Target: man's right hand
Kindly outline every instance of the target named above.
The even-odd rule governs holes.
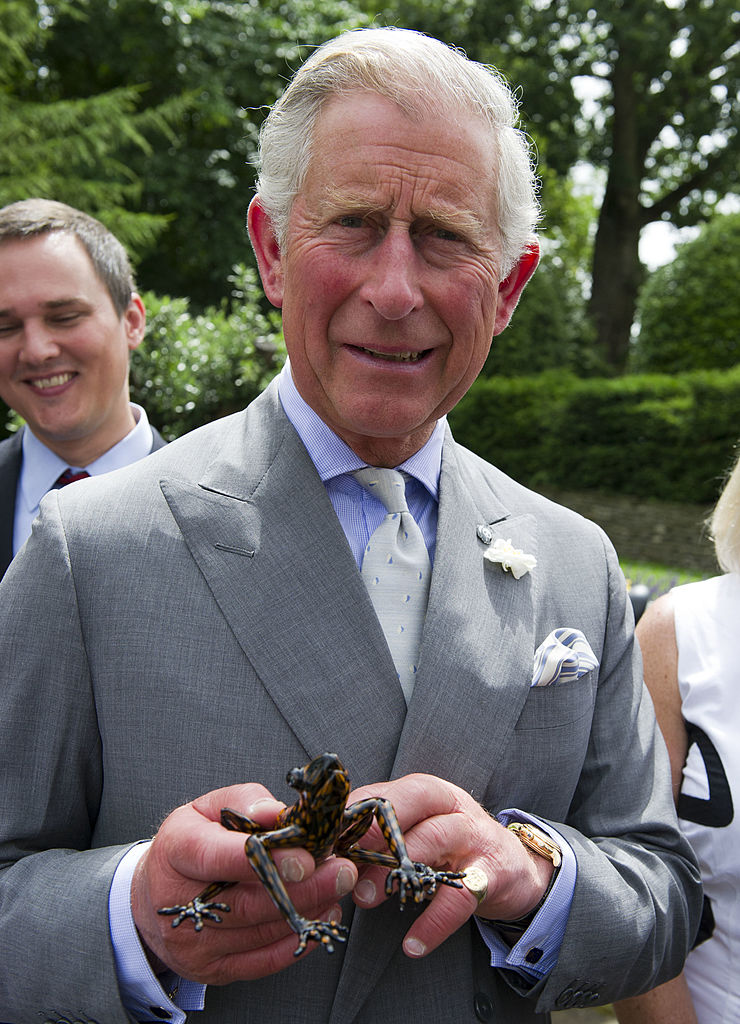
[[[219,812],[228,805],[270,829],[283,806],[260,784],[243,784],[215,790],[175,810],[167,817],[135,871],[131,890],[132,911],[135,924],[155,971],[169,968],[180,976],[204,984],[227,984],[237,980],[252,980],[275,973],[294,963],[298,939],[252,870],[244,851],[245,835],[222,828]],[[340,897],[351,891],[357,880],[357,868],[348,860],[332,857],[317,866],[308,851],[297,848],[274,851],[273,858],[297,910],[307,918],[341,920]],[[198,934],[188,919],[173,929],[172,918],[157,914],[161,907],[187,903],[213,881],[237,882],[215,898],[231,907],[219,924],[207,922]]]

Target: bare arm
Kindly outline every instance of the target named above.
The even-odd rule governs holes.
[[[657,719],[667,746],[670,760],[674,799],[677,803],[688,746],[688,738],[683,720],[677,670],[678,658],[673,608],[670,593],[658,599],[648,608],[637,626],[636,633],[642,651],[645,681],[653,700]],[[640,996],[617,1002],[614,1007],[619,1024],[697,1024],[697,1018],[685,979],[682,975]]]
[[[678,654],[675,632],[674,614],[671,594],[662,596],[649,607],[635,629],[643,657],[645,682],[651,694],[654,703],[656,716],[668,750],[671,766],[674,801],[678,800],[684,766],[688,749],[688,738],[683,720],[677,670]]]
[[[697,1024],[697,1018],[684,976],[682,975],[640,996],[617,1002],[614,1007],[618,1021],[622,1024]]]

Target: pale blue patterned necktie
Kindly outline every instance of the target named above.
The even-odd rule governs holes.
[[[361,572],[388,644],[405,698],[409,702],[415,681],[431,576],[431,566],[423,536],[406,503],[404,478],[400,471],[368,467],[353,474],[363,487],[381,501],[389,512],[371,536],[363,556]]]

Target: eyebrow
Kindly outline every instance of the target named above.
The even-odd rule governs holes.
[[[377,203],[369,196],[360,191],[338,188],[328,185],[323,189],[322,207],[330,206],[338,210],[361,212],[365,215],[393,213],[394,203]],[[423,220],[464,231],[478,237],[483,229],[483,223],[480,217],[468,210],[448,205],[443,201],[439,206],[430,207],[414,212],[414,220]]]
[[[40,308],[45,311],[53,311],[73,305],[78,305],[86,307],[90,307],[91,303],[86,299],[80,296],[72,296],[63,298],[48,300],[40,304]],[[0,317],[6,317],[16,316],[14,307],[9,307],[5,309],[0,308]]]

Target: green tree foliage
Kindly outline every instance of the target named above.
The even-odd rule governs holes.
[[[634,2],[589,4],[584,1],[584,43],[590,43],[590,54],[584,70],[602,81],[606,89],[602,103],[603,128],[584,131],[586,160],[606,169],[607,177],[595,241],[592,281],[591,311],[606,360],[617,369],[625,367],[638,290],[642,276],[638,253],[640,231],[650,222],[669,219],[679,226],[709,216],[718,197],[736,188],[739,145],[737,130],[740,51],[736,40],[740,21],[734,0],[683,0],[669,3],[641,0]],[[579,43],[579,53],[588,54],[588,48]]]
[[[268,107],[274,101],[295,69],[315,45],[345,28],[365,23],[366,17],[344,0],[263,0],[244,3],[197,0],[76,0],[76,16],[59,16],[45,42],[45,57],[59,97],[97,94],[127,87],[139,89],[143,111],[188,97],[175,133],[147,153],[125,144],[119,154],[139,183],[140,195],[133,207],[149,215],[167,218],[167,228],[156,245],[138,264],[141,285],[162,294],[187,295],[197,308],[219,302],[230,267],[252,257],[245,229],[246,210],[251,197],[258,130]]]
[[[591,243],[589,230],[595,214],[590,196],[575,195],[569,180],[560,178],[543,166],[543,191],[546,195],[546,212],[540,233],[542,256],[539,266],[527,285],[509,326],[495,338],[484,371],[485,375],[496,374],[506,376],[528,375],[555,368],[583,376],[604,372],[594,345],[592,328],[586,315],[585,301],[586,269]]]
[[[76,22],[78,9],[75,3],[44,6],[44,14],[34,0],[6,0],[0,7],[0,49],[4,53],[0,68],[0,205],[33,196],[60,199],[95,215],[114,231],[135,255],[151,247],[168,220],[162,213],[132,210],[140,193],[140,183],[122,155],[131,150],[151,157],[154,142],[171,135],[171,124],[183,108],[179,99],[140,110],[141,88],[124,84],[92,94],[73,92],[63,95],[55,88],[54,76],[45,59],[46,44],[52,36],[59,17]]]
[[[695,369],[728,368],[740,362],[740,213],[714,217],[694,239],[681,245],[674,261],[656,270],[648,279],[640,294],[638,312],[641,330],[631,356],[630,368],[637,372],[650,371],[670,373]]]
[[[594,244],[590,309],[603,359],[615,370],[623,369],[626,360],[637,294],[643,275],[638,250],[640,231],[651,222],[667,219],[678,225],[694,224],[710,215],[717,199],[737,188],[738,134],[738,86],[740,77],[739,14],[734,0],[540,0],[525,5],[515,0],[469,0],[428,4],[418,0],[387,0],[378,6],[385,19],[439,34],[464,48],[471,57],[498,65],[512,81],[523,85],[523,114],[547,167],[565,175],[579,157],[604,173],[606,185]],[[573,87],[590,84],[591,99],[582,106]]]

